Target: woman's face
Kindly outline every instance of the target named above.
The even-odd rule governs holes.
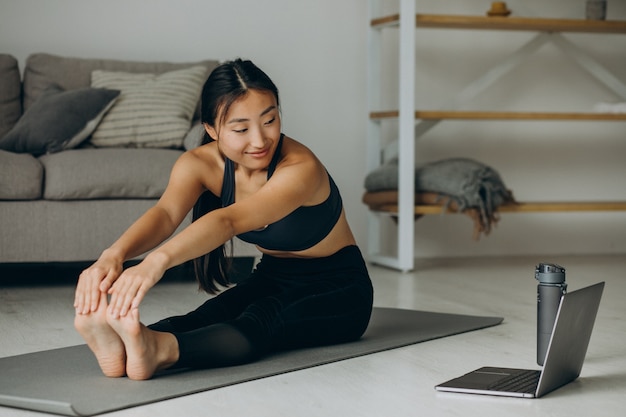
[[[253,170],[267,168],[272,158],[280,136],[281,128],[279,110],[274,95],[267,91],[250,90],[247,94],[233,103],[225,117],[218,113],[217,120],[221,121],[221,125],[216,129],[205,124],[206,129],[210,136],[217,140],[218,147],[225,156],[241,166]]]

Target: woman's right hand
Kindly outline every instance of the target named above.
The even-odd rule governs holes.
[[[123,269],[123,262],[112,256],[104,254],[93,264],[82,272],[79,277],[75,293],[74,306],[77,314],[88,314],[97,310],[101,293],[106,293],[121,274]]]

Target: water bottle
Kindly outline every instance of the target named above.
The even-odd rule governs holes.
[[[565,269],[557,264],[541,263],[535,267],[535,277],[539,282],[537,289],[537,363],[541,366],[543,366],[548,347],[556,318],[562,295],[566,294],[567,286],[565,282]]]

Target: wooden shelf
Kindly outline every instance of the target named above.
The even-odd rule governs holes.
[[[416,14],[416,27],[422,28],[466,29],[489,30],[532,31],[557,32],[568,32],[616,34],[626,33],[626,21],[571,19],[535,18],[517,17],[495,17],[479,16],[445,15]],[[399,26],[399,13],[370,20],[371,27]]]
[[[583,212],[606,211],[626,211],[626,201],[604,201],[602,202],[525,202],[514,204],[509,204],[503,205],[498,208],[498,213],[522,213],[545,212]],[[453,214],[458,212],[446,208],[440,205],[416,205],[414,214],[425,215],[447,213]],[[394,204],[381,205],[376,211],[396,214],[398,211],[398,206]]]
[[[415,112],[415,118],[423,120],[442,120],[446,119],[469,120],[583,120],[622,121],[626,120],[626,113],[600,113],[590,112],[586,113],[566,112],[508,112],[486,111],[418,111]],[[370,113],[370,119],[390,119],[399,117],[399,111],[377,111]]]

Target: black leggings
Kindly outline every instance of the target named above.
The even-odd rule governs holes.
[[[170,317],[148,327],[154,330],[173,333],[178,340],[180,356],[175,368],[205,368],[235,365],[250,362],[273,351],[346,342],[360,338],[366,329],[371,315],[373,299],[373,288],[361,253],[357,246],[349,246],[328,257],[312,259],[280,258],[264,255],[248,279],[207,301],[197,309],[183,316]]]

